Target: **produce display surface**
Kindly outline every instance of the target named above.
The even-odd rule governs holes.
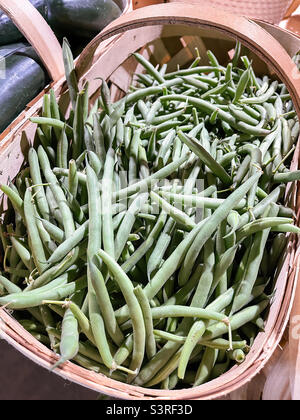
[[[222,66],[212,51],[208,51],[208,65],[203,66],[199,57],[187,68],[169,73],[166,64],[156,68],[140,54],[133,55],[145,72],[135,76],[133,84],[125,97],[113,104],[107,84],[103,80],[100,97],[89,107],[88,84],[79,90],[74,70],[73,58],[69,46],[64,43],[64,60],[72,107],[70,115],[61,112],[53,91],[44,97],[43,114],[30,120],[38,126],[35,145],[28,153],[29,166],[21,170],[15,182],[0,186],[11,205],[1,229],[1,238],[4,254],[0,304],[13,311],[22,326],[37,339],[61,354],[56,367],[70,360],[90,370],[139,386],[169,389],[197,386],[220,376],[236,363],[243,363],[259,331],[264,328],[264,320],[273,298],[276,269],[287,242],[286,233],[299,234],[300,230],[294,223],[294,211],[284,204],[285,185],[300,179],[300,171],[290,171],[289,166],[299,133],[299,123],[289,94],[284,84],[267,76],[257,78],[249,59],[241,53],[241,46],[238,42],[233,57],[227,66]]]

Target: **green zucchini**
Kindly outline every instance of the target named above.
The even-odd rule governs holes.
[[[24,37],[15,25],[11,20],[4,12],[0,10],[0,45],[4,45],[13,43],[19,41]],[[47,0],[30,0],[34,7],[36,7],[38,11],[42,14],[46,20],[48,15],[47,6]]]
[[[87,38],[91,38],[97,34],[112,21],[120,16],[123,13],[117,3],[112,0],[48,0],[50,25],[54,28],[55,32],[59,32],[66,37],[73,35]]]
[[[0,116],[0,133],[23,111],[28,103],[40,93],[47,83],[47,76],[32,47],[27,44],[19,43],[0,48],[0,107],[1,111]]]

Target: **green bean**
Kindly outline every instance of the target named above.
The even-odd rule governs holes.
[[[226,82],[226,83],[221,84],[217,86],[216,87],[209,90],[203,94],[201,95],[201,99],[205,100],[206,99],[211,97],[212,96],[216,95],[220,95],[224,93],[230,85],[230,82]]]
[[[24,210],[26,223],[28,231],[31,249],[34,261],[40,275],[47,267],[46,258],[44,251],[43,245],[40,238],[39,232],[37,227],[34,209],[32,202],[32,195],[31,190],[29,187],[26,191],[24,199]]]
[[[236,89],[235,96],[233,100],[233,103],[235,103],[239,102],[247,89],[248,86],[251,78],[251,74],[250,69],[246,69],[243,73],[239,80],[239,82]]]
[[[171,205],[165,200],[161,197],[152,191],[150,194],[151,199],[160,206],[163,211],[171,216],[175,221],[181,225],[185,226],[188,231],[191,231],[195,226],[195,224],[191,218],[183,212],[177,208]]]
[[[82,240],[88,236],[89,230],[89,221],[87,221],[81,226],[55,250],[47,262],[49,266],[59,262],[60,261],[70,253]]]
[[[150,233],[147,237],[145,241],[140,246],[122,266],[125,273],[128,273],[141,259],[151,248],[157,239],[166,222],[167,215],[162,211],[155,225]]]
[[[77,166],[75,160],[71,160],[69,163],[69,170],[68,187],[70,194],[75,198],[76,198],[78,190],[78,181]]]
[[[57,249],[57,245],[56,244],[51,238],[49,234],[44,227],[41,221],[37,218],[36,217],[36,221],[39,233],[44,246],[49,255],[50,255]]]
[[[137,104],[137,106],[141,114],[143,119],[146,120],[149,110],[147,106],[143,100],[139,100]]]
[[[133,339],[133,335],[129,335],[125,340],[118,350],[115,354],[114,358],[117,364],[118,363],[120,365],[124,363],[132,352],[133,348],[133,343],[134,345]]]
[[[24,205],[23,201],[19,195],[20,194],[18,194],[8,186],[4,185],[1,185],[0,188],[4,194],[8,197],[12,204],[14,209],[17,213],[21,215],[22,219],[25,220],[24,211]]]
[[[21,293],[22,291],[19,287],[4,277],[5,276],[0,275],[0,283],[9,294]]]
[[[233,180],[233,182],[235,186],[239,186],[245,178],[245,177],[248,173],[251,161],[251,157],[250,155],[246,155],[239,167]]]
[[[148,163],[147,154],[147,153],[144,147],[140,144],[139,147],[138,157],[139,161],[139,176],[141,179],[145,179],[150,176],[150,172]]]
[[[238,248],[235,244],[234,246],[226,250],[220,257],[215,267],[213,275],[213,280],[211,286],[211,287],[209,294],[209,298],[213,294],[218,285],[222,279],[222,277],[227,271],[233,263],[235,258]]]
[[[148,146],[147,154],[148,160],[153,162],[156,158],[157,137],[157,135],[156,131],[153,131],[150,138]]]
[[[179,139],[191,149],[203,162],[216,176],[218,176],[225,185],[231,185],[232,181],[230,177],[227,173],[212,157],[202,146],[195,138],[191,138],[180,131],[179,130],[178,135]]]
[[[244,307],[247,300],[253,288],[255,281],[257,277],[260,264],[262,260],[264,249],[270,230],[268,229],[264,231],[255,234],[252,246],[249,255],[245,271],[238,287],[234,301],[231,310],[231,314],[235,313],[239,310]]]
[[[287,243],[287,240],[286,235],[282,234],[284,233],[279,233],[274,239],[271,249],[270,249],[268,261],[269,261],[270,272],[274,270],[285,248]]]
[[[120,288],[128,306],[130,317],[132,321],[133,329],[134,341],[132,361],[130,367],[131,370],[138,372],[142,364],[144,356],[146,335],[145,332],[145,326],[142,311],[133,291],[134,289],[130,280],[119,265],[107,254],[101,250],[98,253],[99,257],[104,261]]]
[[[244,362],[246,357],[245,353],[240,349],[236,349],[238,350],[230,351],[229,353],[229,357],[230,359],[235,361],[239,364],[243,363]]]
[[[91,327],[95,342],[101,357],[106,367],[112,370],[116,370],[117,366],[112,356],[107,339],[106,334],[103,318],[101,314],[100,309],[98,305],[96,297],[95,292],[89,284],[89,316],[91,324]]]
[[[25,329],[30,332],[43,333],[45,332],[45,329],[43,325],[38,323],[37,322],[32,320],[25,319],[23,320],[19,320],[20,325]]]
[[[244,122],[251,125],[256,126],[259,124],[259,121],[256,119],[252,117],[246,112],[230,104],[229,109],[232,114],[236,119]]]
[[[58,138],[57,149],[57,155],[56,162],[57,166],[67,169],[68,167],[68,146],[69,148],[68,140],[65,129],[63,129],[60,134]],[[55,130],[57,130],[56,127]]]
[[[28,270],[32,271],[33,267],[32,262],[31,255],[28,249],[25,245],[24,243],[23,243],[18,239],[13,236],[12,235],[10,239],[15,250]]]
[[[196,373],[195,381],[193,386],[195,387],[200,385],[207,381],[209,378],[211,374],[217,360],[218,354],[218,350],[209,348],[207,348],[204,353],[203,358],[198,369]]]
[[[61,131],[65,129],[68,136],[72,136],[73,134],[73,130],[70,126],[59,120],[52,118],[37,117],[33,117],[29,119],[32,123],[37,124],[44,126],[49,126],[55,128],[62,130]]]
[[[167,378],[176,370],[181,352],[180,349],[176,354],[175,353],[163,368],[155,377],[145,384],[145,386],[150,387],[151,387],[159,383]],[[194,351],[193,356],[195,356],[202,350],[199,347]]]
[[[101,97],[103,105],[104,110],[109,116],[112,112],[112,106],[110,94],[110,91],[106,82],[104,79],[100,79],[102,80],[101,91]]]
[[[102,223],[103,245],[104,249],[110,256],[114,257],[115,252],[114,245],[114,236],[112,214],[112,189],[113,173],[115,158],[115,154],[113,149],[109,149],[107,153],[104,169],[102,184]]]
[[[167,213],[163,212],[165,216],[166,223],[163,230],[160,235],[148,259],[147,266],[147,272],[148,278],[150,281],[152,273],[156,271],[159,267],[160,263],[164,256],[171,241],[171,235],[175,227],[175,221],[170,217],[167,221],[166,217]]]
[[[61,185],[62,189],[65,193],[67,201],[68,204],[74,216],[74,221],[80,224],[87,220],[86,219],[80,204],[75,197],[71,195],[64,184]]]
[[[95,151],[103,167],[104,165],[105,160],[106,156],[106,151],[105,147],[104,136],[102,128],[97,114],[95,114],[93,118],[93,131],[94,135]]]
[[[278,82],[276,81],[272,83],[270,87],[265,94],[262,95],[257,97],[249,98],[244,98],[240,100],[241,103],[246,104],[261,104],[268,101],[276,91],[278,86]]]
[[[152,86],[148,88],[142,89],[140,89],[135,92],[129,94],[125,97],[126,103],[127,104],[135,103],[139,100],[152,95],[157,95],[161,93],[163,93],[164,90],[177,85],[182,84],[182,79],[178,77],[171,80],[169,80],[160,85],[156,86]]]
[[[151,387],[161,382],[170,376],[171,373],[176,370],[178,363],[178,362],[180,355],[180,351],[178,351],[168,362],[158,374],[148,382],[144,386]]]
[[[207,242],[204,247],[204,264],[203,271],[198,283],[194,297],[194,305],[200,308],[204,308],[207,301],[213,280],[213,269],[215,262],[215,257],[214,250],[215,242],[211,237]],[[204,333],[206,328],[203,322],[195,322],[189,333],[181,354],[178,370],[178,374],[181,379],[184,377],[187,365],[191,355],[198,341]],[[199,296],[199,298],[196,303],[196,296]]]
[[[95,344],[95,341],[91,327],[89,319],[85,316],[78,306],[74,302],[70,301],[63,302],[55,301],[44,301],[44,304],[51,306],[49,307],[59,305],[71,310],[76,319],[77,319],[80,329],[83,333],[88,338],[91,343]],[[63,314],[64,316],[64,311]]]
[[[191,77],[187,76],[182,76],[182,80],[191,86],[195,87],[200,90],[207,91],[209,90],[209,84],[204,81]],[[214,85],[213,81],[209,83],[212,83],[215,88],[217,85],[217,81]]]
[[[165,80],[160,73],[156,70],[152,64],[141,55],[137,53],[133,54],[133,55],[140,64],[144,67],[151,77],[153,77],[157,82],[161,84],[165,83]]]
[[[175,95],[166,95],[161,97],[161,101],[178,101],[183,102],[200,109],[200,110],[209,114],[210,115],[217,110],[219,111],[219,118],[229,124],[233,128],[237,129],[243,133],[250,134],[257,136],[265,136],[270,134],[270,130],[263,129],[259,127],[255,127],[246,124],[242,122],[237,122],[233,116],[229,113],[224,111],[217,107],[217,105],[212,104],[207,101],[189,96],[183,95],[173,94]]]
[[[267,112],[269,121],[272,123],[274,123],[276,120],[277,119],[276,110],[273,104],[268,103],[264,103],[263,105]]]
[[[115,370],[117,366],[112,356],[107,339],[103,317],[101,313],[94,285],[98,285],[97,279],[100,283],[99,285],[103,286],[102,275],[96,278],[93,275],[91,271],[92,266],[89,263],[88,268],[88,294],[89,316],[93,337],[104,364],[110,369]],[[90,262],[100,248],[102,243],[101,232],[101,217],[99,217],[101,209],[101,201],[97,177],[93,169],[87,163],[87,180],[89,212],[90,217],[89,228],[88,248],[87,252]],[[102,297],[101,292],[97,295]],[[106,288],[102,291],[105,293]],[[105,295],[103,297],[105,300]]]
[[[93,261],[89,260],[88,262],[89,266],[89,271],[91,279],[97,299],[98,304],[101,309],[101,311],[106,328],[110,336],[117,345],[121,345],[124,340],[123,335],[120,330],[115,317],[114,312],[107,289],[101,272]]]
[[[238,153],[242,154],[247,153],[251,154],[251,158],[249,176],[253,175],[257,172],[257,168],[261,168],[262,164],[262,156],[261,152],[258,147],[256,147],[253,145],[246,145],[248,146],[243,146],[238,149]],[[254,206],[258,184],[258,180],[251,188],[248,193],[247,197],[248,207],[251,210]]]
[[[288,224],[289,225],[281,225],[274,227],[271,228],[271,231],[274,232],[275,232],[294,233],[298,235],[300,234],[300,228],[299,228],[296,226]]]
[[[65,236],[64,231],[52,223],[47,220],[43,219],[39,219],[42,223],[45,229],[49,234],[52,239],[60,244],[65,240]]]
[[[172,306],[171,304],[167,306],[162,306],[158,308],[151,308],[152,319],[157,319],[173,317],[178,318],[178,317],[189,318],[197,318],[221,321],[228,325],[229,322],[227,317],[223,314],[213,311],[206,309],[195,308],[177,305]]]
[[[178,71],[166,74],[165,77],[166,80],[173,79],[174,77],[178,77],[196,75],[203,73],[207,73],[212,71],[216,71],[222,73],[224,73],[224,68],[220,67],[200,66],[202,67],[197,67],[190,69],[178,70]]]
[[[63,55],[66,77],[69,91],[70,97],[73,107],[74,110],[75,108],[76,103],[76,99],[78,92],[78,84],[77,77],[75,71],[73,55],[70,47],[67,40],[65,39],[64,38],[63,47]]]
[[[230,318],[230,324],[233,332],[255,319],[266,309],[269,304],[269,300],[264,300],[257,304],[244,309],[231,317]],[[211,340],[220,336],[226,333],[226,327],[221,323],[217,323],[208,327],[203,337],[203,340]]]
[[[229,213],[249,190],[253,184],[255,184],[259,178],[260,178],[261,174],[255,174],[247,181],[243,184],[228,197],[225,201],[214,213],[211,217],[209,221],[198,234],[194,242],[188,252],[183,263],[179,274],[179,278],[186,278],[190,276],[193,267],[196,259],[200,252],[207,239],[211,236],[216,229],[219,223],[227,217]]]
[[[74,273],[70,270],[59,275],[55,275],[57,274],[57,268],[55,267],[56,270],[52,270],[52,271],[56,271],[53,275],[53,280],[51,277],[48,282],[44,284],[39,284],[37,288],[32,287],[32,282],[26,289],[25,287],[24,293],[30,293],[30,295],[32,295],[39,294],[57,287],[62,286],[66,284],[74,279]],[[33,281],[35,284],[38,279],[37,277],[37,279]]]
[[[159,330],[154,330],[154,335],[159,338],[163,339],[165,341],[171,341],[177,343],[184,344],[187,338],[188,337],[178,336],[178,335]],[[228,350],[230,347],[230,342],[227,340],[221,338],[219,339],[215,339],[211,341],[205,341],[201,340],[201,344],[206,347],[212,348],[220,350]],[[232,347],[234,350],[237,349],[243,349],[247,348],[247,342],[245,341],[233,341],[232,343]],[[199,342],[200,344],[200,339]]]
[[[61,119],[60,111],[59,106],[56,99],[55,93],[53,89],[51,89],[50,92],[50,111],[51,117],[57,119],[57,120]],[[57,140],[59,139],[60,134],[59,130],[55,129],[54,130]]]
[[[141,371],[135,382],[139,385],[142,385],[150,381],[165,365],[167,360],[170,360],[175,353],[180,349],[180,344],[174,343],[168,342]],[[217,299],[211,304],[205,309],[216,311],[221,311],[231,303],[234,293],[234,289],[229,289],[222,297]],[[190,328],[190,320],[184,320],[182,324],[179,327],[177,333],[184,336],[187,334],[188,328]],[[177,365],[175,366],[175,370],[179,362],[180,352],[177,359]],[[216,338],[222,334],[212,337]],[[219,326],[219,323],[215,324]]]
[[[264,199],[252,209],[252,215],[256,218],[260,217],[269,206],[271,203],[275,203],[278,199],[281,193],[281,188],[279,187],[275,189]],[[246,224],[250,221],[250,213],[246,213],[241,216],[240,221],[239,228],[243,227]]]
[[[146,341],[145,345],[146,349],[146,353],[149,360],[156,354],[156,344],[153,332],[153,323],[151,310],[149,302],[143,291],[142,287],[140,285],[134,289],[134,293],[140,305],[142,311],[145,324]]]
[[[54,319],[51,312],[50,308],[49,308],[44,305],[43,305],[39,308],[42,319],[42,321],[46,331],[49,338],[49,343],[51,347],[52,350],[56,352],[56,348],[57,342],[56,337],[51,334],[50,329],[54,328]]]
[[[235,45],[234,55],[232,59],[232,63],[233,67],[237,67],[241,52],[242,46],[241,42],[237,41],[236,42],[236,47]]]
[[[139,192],[144,192],[148,190],[148,188],[158,181],[167,177],[177,170],[184,162],[186,162],[189,156],[183,156],[177,161],[173,162],[169,164],[164,168],[163,168],[147,178],[140,181],[132,185],[117,192],[113,193],[113,200],[121,200],[135,194]]]
[[[49,208],[43,186],[38,159],[36,151],[32,147],[28,153],[28,159],[30,167],[30,172],[32,180],[34,185],[38,186],[36,190],[36,199],[37,205],[42,216],[47,220],[49,220]]]
[[[15,294],[0,298],[0,305],[2,306],[7,305],[8,308],[18,310],[37,307],[42,305],[43,301],[48,300],[59,300],[71,295],[77,291],[85,287],[85,284],[73,282],[66,285],[55,288],[47,292],[38,294],[31,295],[22,293],[23,294]]]
[[[300,171],[292,171],[294,172],[290,172],[278,173],[273,176],[273,181],[275,184],[288,183],[300,180]]]
[[[142,194],[138,196],[134,199],[127,212],[118,230],[117,234],[115,238],[115,256],[116,260],[118,260],[126,244],[129,235],[135,222],[137,214],[139,213],[142,207],[148,198],[148,193]]]
[[[289,224],[289,223],[293,224],[293,219],[289,219],[284,217],[280,218],[281,217],[269,217],[265,218],[262,218],[248,224],[242,227],[237,233],[237,241],[239,241],[244,238],[248,236],[252,235],[262,230],[282,225]]]
[[[96,362],[88,358],[83,356],[79,354],[75,357],[74,361],[85,368],[94,372],[98,374],[102,374],[113,379],[117,381],[124,382],[126,382],[126,377],[124,373],[115,371],[113,372],[107,368],[103,365]]]
[[[56,177],[52,171],[50,165],[49,161],[43,149],[40,146],[38,149],[38,155],[41,167],[45,177],[47,181],[50,185],[50,188],[57,203],[59,207],[63,220],[64,226],[64,230],[67,238],[72,235],[75,229],[73,217],[69,207],[66,200],[64,193],[59,185]]]
[[[246,56],[242,56],[241,59],[247,70],[248,69],[249,69],[251,78],[251,83],[254,85],[250,87],[252,88],[259,89],[260,87],[260,86],[257,79],[255,74],[251,63],[248,57]]]

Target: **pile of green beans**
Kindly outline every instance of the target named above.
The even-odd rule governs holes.
[[[239,43],[234,58],[226,67],[221,66],[212,52],[207,52],[211,65],[202,67],[198,57],[189,68],[167,73],[167,66],[155,67],[138,53],[134,56],[146,71],[135,76],[129,94],[114,104],[111,99],[109,86],[103,80],[100,97],[90,104],[87,84],[79,91],[70,47],[64,42],[64,59],[72,109],[68,115],[63,114],[52,91],[44,97],[42,116],[30,120],[38,125],[35,146],[28,151],[28,163],[13,182],[0,186],[10,205],[0,226],[2,253],[0,284],[0,305],[9,308],[25,329],[61,356],[54,369],[70,360],[86,368],[121,381],[141,386],[171,389],[200,385],[221,375],[237,363],[243,362],[264,322],[274,289],[274,281],[289,234],[299,234],[300,230],[294,223],[294,211],[284,205],[285,184],[300,180],[300,171],[292,172],[288,169],[299,133],[299,123],[290,97],[284,85],[267,77],[257,78],[247,57],[239,57]]]

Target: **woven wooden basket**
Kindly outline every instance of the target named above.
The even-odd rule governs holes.
[[[130,54],[139,49],[144,55],[149,55],[153,62],[168,63],[171,70],[177,64],[186,65],[193,59],[195,47],[203,52],[212,45],[221,60],[228,58],[228,51],[232,49],[237,38],[252,51],[255,65],[264,72],[269,71],[276,74],[287,86],[293,99],[297,112],[300,118],[300,80],[299,73],[283,45],[298,42],[283,31],[280,43],[258,24],[247,19],[231,15],[207,7],[195,10],[193,5],[174,3],[148,7],[135,11],[118,19],[91,42],[81,55],[77,63],[77,73],[82,83],[89,80],[91,99],[98,93],[100,85],[99,76],[111,82],[112,93],[116,99],[124,95],[131,81],[133,72],[139,71]],[[297,246],[297,238],[292,235],[276,277],[276,292],[267,320],[265,332],[259,334],[251,351],[242,365],[235,367],[219,378],[197,388],[172,391],[152,390],[120,383],[102,375],[91,372],[69,362],[55,372],[66,379],[104,394],[121,399],[166,399],[173,400],[196,399],[215,399],[220,398],[238,389],[250,381],[263,369],[278,345],[288,322],[297,284],[297,275],[295,254]],[[28,334],[7,311],[0,309],[1,336],[27,357],[49,370],[58,357]],[[25,119],[12,133],[4,138],[0,152],[0,182],[6,183],[9,175],[13,180],[25,160],[27,146],[24,142],[25,138],[33,139],[36,127]],[[54,89],[62,105],[67,107],[69,101],[64,79],[54,84]],[[294,184],[287,186],[286,199],[298,214],[297,186]],[[39,99],[27,112],[27,117],[38,113],[42,104]],[[299,143],[293,159],[293,169],[298,168],[300,153]]]
[[[245,15],[245,16],[257,19],[261,19],[267,22],[278,24],[281,20],[290,16],[300,5],[300,0],[166,0],[165,2],[181,2],[189,4],[191,3],[198,4],[202,7],[203,6],[217,7],[227,12],[239,15]],[[144,7],[149,5],[162,3],[163,1],[159,0],[136,0],[134,3],[135,8]]]
[[[299,0],[227,0],[179,0],[188,3],[197,3],[200,7],[209,6],[222,9],[224,11],[239,15],[244,15],[253,18],[264,20],[273,24],[277,24],[288,14],[295,10],[299,4]]]

